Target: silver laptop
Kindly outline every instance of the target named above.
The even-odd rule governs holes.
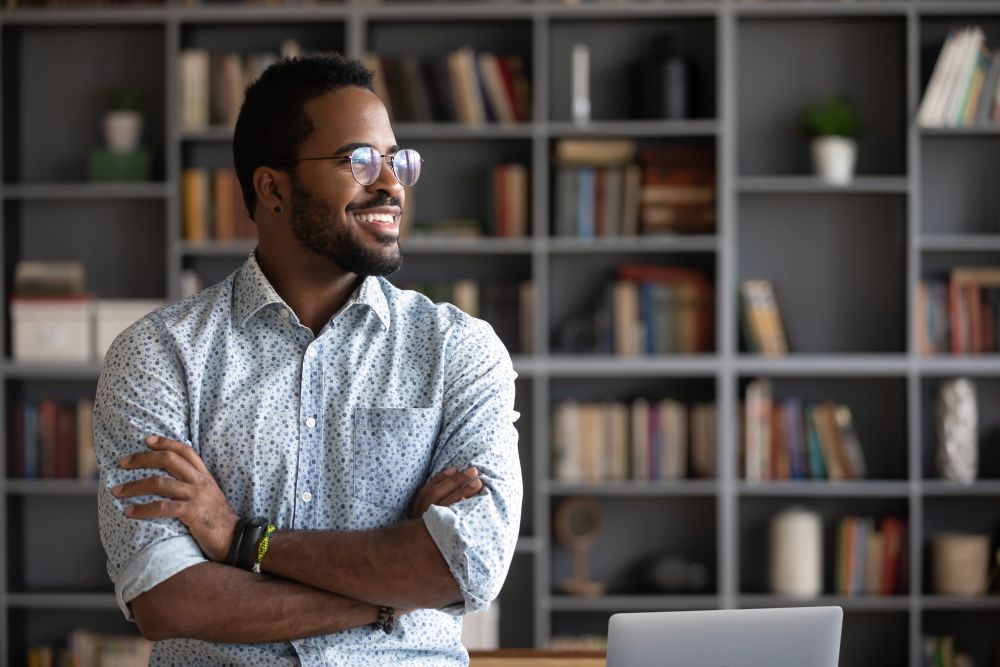
[[[837,667],[838,663],[843,612],[840,607],[802,607],[794,608],[634,613],[615,614],[609,620],[607,655],[607,667]]]

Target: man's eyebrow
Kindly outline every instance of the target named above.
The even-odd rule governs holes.
[[[358,148],[365,147],[373,147],[373,144],[362,142],[353,143],[347,144],[334,151],[334,155],[346,152],[350,152]],[[387,154],[392,154],[398,152],[399,146],[395,144],[388,149]]]

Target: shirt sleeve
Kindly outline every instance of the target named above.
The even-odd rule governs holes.
[[[427,529],[444,557],[462,592],[464,603],[443,610],[458,615],[486,609],[498,595],[510,565],[518,537],[523,491],[517,444],[518,436],[514,423],[519,416],[514,410],[515,373],[506,350],[490,326],[481,320],[466,319],[456,326],[446,346],[443,398],[442,428],[432,464],[433,474],[452,465],[461,468],[476,466],[484,487],[477,495],[447,507],[432,505],[423,517]]]
[[[151,434],[189,443],[188,402],[183,370],[167,339],[162,323],[151,314],[130,327],[115,340],[106,357],[96,393],[93,428],[99,473],[98,506],[100,534],[107,557],[108,572],[114,585],[117,601],[127,619],[134,620],[128,602],[184,569],[207,560],[185,526],[178,519],[166,518],[146,520],[131,519],[122,514],[126,504],[141,504],[155,499],[151,496],[122,500],[112,496],[111,487],[148,476],[152,473],[167,474],[158,470],[124,470],[117,461],[124,455],[148,450],[144,439]]]

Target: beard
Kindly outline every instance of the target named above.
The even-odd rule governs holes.
[[[293,177],[291,198],[290,225],[293,235],[305,248],[335,264],[345,271],[361,276],[385,276],[396,272],[402,266],[402,257],[398,247],[397,236],[379,235],[374,238],[379,245],[377,249],[367,247],[359,237],[356,228],[338,220],[338,214],[329,205],[300,188]],[[383,198],[354,208],[360,209],[383,205],[395,200]]]

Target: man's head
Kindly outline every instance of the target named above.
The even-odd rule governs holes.
[[[385,107],[371,90],[371,73],[360,64],[332,54],[280,61],[266,70],[247,90],[234,135],[234,163],[248,210],[259,227],[262,245],[267,237],[291,235],[300,246],[351,273],[362,275],[385,275],[399,268],[401,261],[397,242],[399,218],[404,199],[403,188],[385,159],[373,183],[364,185],[355,178],[348,156],[359,146],[371,147],[376,154],[391,156],[398,151]]]

